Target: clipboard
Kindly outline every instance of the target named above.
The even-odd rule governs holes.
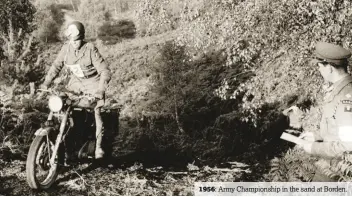
[[[280,138],[287,141],[294,143],[298,145],[303,145],[305,142],[306,141],[302,139],[293,135],[289,134],[284,132],[281,136]]]

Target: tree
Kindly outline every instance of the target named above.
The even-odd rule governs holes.
[[[25,57],[30,52],[30,48],[32,44],[33,38],[30,34],[34,29],[35,25],[33,24],[34,16],[36,10],[34,6],[27,0],[15,0],[17,1],[9,0],[2,0],[0,3],[0,26],[2,27],[0,30],[0,35],[1,39],[0,43],[3,47],[4,55],[11,61],[22,61]]]
[[[45,7],[39,9],[36,15],[36,23],[38,27],[36,31],[36,37],[40,39],[43,42],[56,42],[60,40],[60,27],[63,25],[64,21],[64,13],[61,8],[60,5],[56,4],[52,4]]]
[[[106,15],[105,14],[107,10],[106,11],[106,6],[103,2],[96,0],[82,0],[78,12],[80,20],[84,21],[84,22],[86,29],[86,36],[89,37],[97,37],[98,35],[98,29],[103,23]]]
[[[19,83],[21,84],[40,79],[40,78],[43,73],[44,69],[40,64],[40,59],[38,53],[39,48],[32,33],[36,26],[35,25],[34,21],[36,10],[33,4],[28,0],[0,0],[0,44],[2,48],[0,56],[2,56],[0,74],[2,79],[4,79],[8,82],[16,84]]]

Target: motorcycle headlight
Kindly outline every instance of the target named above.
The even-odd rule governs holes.
[[[57,96],[51,96],[49,99],[48,106],[49,104],[49,109],[54,112],[58,112],[62,109],[63,105],[63,102],[61,98]]]

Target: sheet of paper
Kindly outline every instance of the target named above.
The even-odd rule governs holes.
[[[82,77],[80,78],[84,77],[84,74],[79,64],[76,64],[72,65],[66,65],[71,71],[75,76],[80,77]]]
[[[304,143],[304,140],[295,136],[284,132],[281,136],[280,138],[285,140],[288,141],[292,142],[296,144],[300,145]]]

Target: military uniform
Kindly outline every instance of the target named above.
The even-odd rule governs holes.
[[[68,70],[71,76],[70,80],[66,88],[77,93],[81,93],[90,94],[94,95],[97,91],[105,91],[108,82],[111,76],[110,71],[107,65],[95,46],[91,43],[84,42],[80,48],[76,50],[68,43],[64,44],[48,73],[43,84],[48,86],[57,75],[62,69],[64,67]]]
[[[320,132],[316,134],[315,139],[322,142],[313,143],[312,148],[312,154],[327,157],[335,157],[341,154],[346,151],[352,151],[352,76],[347,76],[342,79],[334,84],[331,92],[329,92],[324,101],[322,118],[320,124]]]
[[[311,145],[310,153],[323,158],[335,158],[340,156],[347,151],[352,151],[352,77],[347,73],[348,59],[351,55],[349,51],[337,45],[321,42],[316,45],[315,54],[319,64],[319,69],[325,80],[329,82],[333,82],[333,84],[329,89],[330,91],[326,94],[322,108],[323,113],[320,124],[320,131],[314,134],[315,141]],[[336,181],[326,175],[318,169],[315,173],[312,181],[321,181],[325,182]]]
[[[95,110],[96,132],[96,137],[95,158],[98,159],[102,158],[104,154],[104,150],[102,148],[102,141],[104,133],[103,126],[103,121],[101,115],[101,108],[104,104],[104,93],[111,76],[109,68],[95,46],[92,43],[84,42],[85,34],[84,25],[78,21],[72,21],[68,26],[65,33],[70,41],[64,44],[52,65],[47,75],[43,84],[43,88],[47,88],[53,80],[64,67],[70,72],[70,79],[66,87],[69,90],[78,93],[89,94],[99,99],[94,109]],[[70,147],[69,141],[73,139],[68,139],[68,144],[65,148]],[[89,107],[86,105],[79,105],[83,107]],[[67,149],[65,153],[70,153]]]
[[[347,74],[347,72],[342,74],[342,78],[334,83],[325,97],[323,107],[323,112],[320,124],[320,132],[315,135],[316,141],[323,141],[313,143],[311,152],[313,154],[325,157],[335,157],[340,155],[346,151],[352,151],[352,77]],[[347,59],[352,55],[349,51],[337,45],[321,42],[316,45],[316,52],[315,50],[316,58],[322,63],[328,63],[335,66],[348,65]]]
[[[70,74],[70,79],[66,87],[68,90],[79,93],[94,95],[104,95],[108,83],[111,77],[110,71],[107,65],[95,46],[93,44],[82,41],[82,44],[80,48],[76,49],[68,43],[64,44],[52,66],[50,68],[43,84],[44,86],[48,86],[63,68],[67,69]],[[95,108],[96,132],[96,143],[95,158],[99,159],[103,157],[104,151],[102,148],[102,143],[104,132],[103,127],[103,123],[101,115],[101,108],[104,104],[104,98],[97,101],[97,104]],[[66,153],[70,153],[69,149],[74,139],[66,139],[67,147]],[[81,106],[87,106],[85,105],[79,105]]]

